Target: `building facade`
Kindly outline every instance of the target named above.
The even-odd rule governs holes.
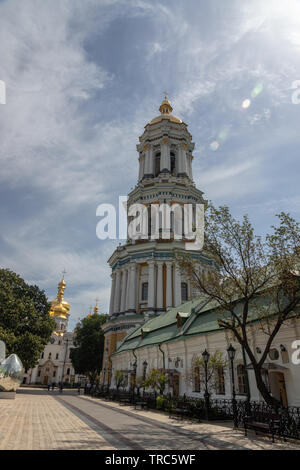
[[[204,253],[192,250],[193,237],[191,227],[195,221],[197,205],[206,206],[202,191],[195,187],[192,170],[194,143],[185,123],[172,113],[173,109],[170,102],[165,97],[159,108],[160,114],[147,124],[137,146],[139,170],[137,185],[128,195],[128,224],[132,222],[132,208],[138,204],[143,206],[146,216],[143,220],[142,236],[133,237],[129,231],[126,243],[117,247],[109,259],[112,275],[109,320],[103,327],[105,331],[105,347],[103,365],[103,380],[107,383],[110,379],[110,358],[119,343],[131,329],[140,325],[148,318],[158,316],[172,307],[179,306],[182,302],[193,298],[195,294],[188,280],[180,273],[175,264],[175,253],[179,251],[189,252],[200,261],[203,269],[210,269],[213,263]],[[190,207],[185,213],[183,207]]]
[[[201,359],[202,353],[206,350],[212,355],[217,352],[222,354],[224,365],[217,369],[210,393],[212,398],[222,399],[232,399],[232,388],[231,365],[228,359],[227,349],[231,343],[236,350],[233,367],[234,371],[235,388],[238,399],[246,399],[248,395],[251,400],[259,401],[263,400],[257,388],[254,373],[249,360],[230,332],[219,327],[218,322],[219,311],[217,305],[202,298],[197,298],[183,304],[178,308],[171,308],[161,316],[149,320],[126,336],[112,356],[112,379],[110,384],[111,388],[115,388],[114,372],[119,369],[126,378],[127,390],[135,377],[143,378],[152,368],[157,368],[165,372],[169,378],[166,392],[176,396],[185,394],[189,396],[200,398],[204,397],[205,390],[204,383],[200,383],[199,376],[195,370],[198,366],[197,358]],[[286,406],[300,406],[300,319],[296,316],[281,327],[273,342],[267,358],[263,366],[263,378],[271,394]],[[251,339],[251,347],[258,361],[268,338],[257,323],[253,322],[249,327]]]
[[[150,208],[145,231],[148,236],[134,239],[128,237],[127,243],[116,248],[109,261],[112,271],[112,282],[109,319],[105,325],[105,347],[103,364],[102,383],[115,388],[114,371],[122,371],[125,378],[124,387],[128,389],[138,378],[142,379],[154,367],[166,372],[169,379],[166,391],[174,395],[204,396],[204,388],[196,372],[197,361],[206,349],[211,355],[219,352],[224,360],[224,366],[218,368],[214,385],[210,391],[212,397],[230,399],[232,395],[232,379],[227,351],[231,343],[236,350],[233,367],[237,398],[249,398],[253,400],[263,400],[256,386],[255,376],[249,360],[230,332],[219,327],[217,307],[193,291],[189,282],[176,268],[175,259],[176,251],[188,252],[199,261],[200,269],[206,271],[215,267],[205,252],[189,249],[189,233],[181,219],[183,236],[180,240],[175,237],[177,219],[175,215],[166,231]],[[160,115],[147,124],[137,146],[139,166],[138,185],[128,194],[128,223],[131,219],[130,207],[138,203],[144,205],[147,211],[152,203],[167,206],[190,204],[206,204],[201,191],[194,186],[192,170],[194,143],[185,123],[172,114],[172,106],[165,97],[160,107]],[[296,316],[282,327],[273,342],[267,359],[263,366],[263,378],[271,394],[285,405],[300,406],[300,323]],[[254,323],[249,326],[252,337],[252,348],[258,360],[267,341],[264,332]]]
[[[39,361],[35,368],[31,369],[25,373],[23,384],[38,384],[43,385],[65,383],[77,383],[81,378],[75,372],[70,357],[70,353],[73,347],[74,332],[67,332],[70,307],[69,303],[64,298],[64,292],[66,287],[66,283],[63,278],[58,285],[58,292],[57,296],[51,303],[50,314],[56,323],[56,327],[52,334],[50,341],[46,346],[42,353]]]

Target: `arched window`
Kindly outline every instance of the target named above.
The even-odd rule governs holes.
[[[67,375],[70,375],[70,368],[68,368],[67,371]]]
[[[217,368],[217,381],[216,388],[217,394],[225,394],[225,382],[224,373],[224,369],[222,366]]]
[[[41,357],[42,360],[44,357],[44,352],[42,352]]]
[[[245,394],[247,393],[246,382],[246,372],[245,367],[243,364],[239,364],[237,367],[237,371],[238,389],[238,393],[241,394]]]
[[[48,357],[48,359],[51,359],[51,354],[52,356],[51,352],[49,352]]]
[[[182,302],[187,301],[188,299],[188,286],[186,282],[182,282],[181,285],[181,298]]]
[[[141,300],[143,301],[147,301],[148,299],[148,282],[144,282],[143,284],[142,282],[142,295]]]
[[[160,171],[160,162],[161,154],[159,151],[157,154],[156,152],[155,159],[155,177],[157,177],[159,175]]]
[[[195,366],[193,370],[194,380],[194,392],[200,392],[200,368],[199,366]]]

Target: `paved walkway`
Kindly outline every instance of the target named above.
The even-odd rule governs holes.
[[[251,449],[300,449],[300,443],[285,442],[277,441],[274,445],[268,437],[257,437],[244,438],[242,431],[235,431],[226,423],[197,423],[186,420],[182,421],[170,420],[166,415],[153,411],[135,410],[131,407],[121,406],[115,403],[84,396],[79,396],[73,391],[60,393],[37,389],[21,389],[14,400],[0,399],[0,414],[1,418],[0,435],[0,449],[36,449],[83,449],[112,450],[116,449],[133,450],[160,450]]]

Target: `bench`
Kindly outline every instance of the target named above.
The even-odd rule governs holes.
[[[132,402],[132,397],[129,395],[128,395],[121,397],[119,400],[119,404],[122,405],[130,405]]]
[[[174,418],[178,417],[179,419],[183,419],[189,415],[190,411],[189,406],[188,408],[188,403],[184,402],[178,402],[175,408],[171,408],[170,411],[169,418]]]
[[[136,401],[135,404],[135,408],[136,410],[138,406],[142,409],[146,409],[144,408],[148,409],[148,402],[145,400],[139,400],[141,401]]]
[[[270,434],[272,437],[272,442],[274,442],[274,436],[279,433],[280,425],[280,416],[276,414],[268,414],[259,412],[255,412],[253,415],[244,417],[244,424],[245,436],[247,436],[247,430],[250,429],[254,430],[256,435],[258,432],[262,432],[264,434]]]

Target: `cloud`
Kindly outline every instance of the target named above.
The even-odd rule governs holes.
[[[136,145],[146,123],[156,115],[164,89],[168,90],[175,113],[188,123],[196,145],[194,157],[194,175],[197,186],[206,192],[206,197],[220,203],[228,203],[237,212],[248,204],[253,207],[260,202],[270,204],[273,199],[297,207],[298,137],[299,107],[291,105],[291,83],[300,78],[298,29],[291,14],[282,12],[287,6],[277,2],[274,13],[267,2],[255,1],[248,5],[232,0],[225,7],[218,1],[169,2],[138,0],[11,0],[0,4],[0,79],[6,82],[7,104],[0,107],[0,160],[1,226],[0,249],[2,265],[13,268],[29,281],[38,283],[53,298],[61,269],[66,268],[68,285],[66,296],[72,305],[74,319],[86,312],[97,296],[104,310],[108,310],[110,278],[107,260],[118,242],[99,242],[96,237],[96,207],[103,202],[116,203],[119,195],[127,193],[137,183],[138,167]],[[254,98],[250,95],[258,82],[263,85],[262,91]],[[243,110],[241,104],[248,97],[252,106]],[[218,140],[218,150],[213,152],[209,144]],[[288,4],[296,9],[294,1]]]

